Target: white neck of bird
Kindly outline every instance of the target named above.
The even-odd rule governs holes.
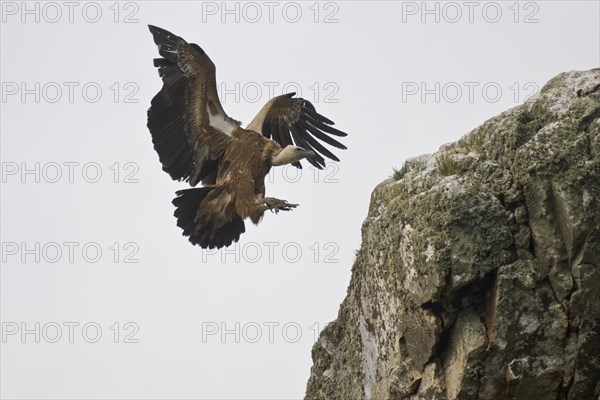
[[[299,156],[296,150],[296,146],[292,146],[288,145],[277,153],[274,154],[271,159],[271,164],[274,166],[279,166],[289,164],[298,161],[303,158]]]

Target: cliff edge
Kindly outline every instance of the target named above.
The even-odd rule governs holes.
[[[403,399],[452,400],[457,399],[594,400],[600,397],[600,69],[562,73],[548,82],[534,98],[493,118],[455,142],[441,147],[438,152],[407,160],[400,171],[377,186],[372,195],[368,216],[362,226],[362,243],[353,267],[351,281],[337,318],[324,329],[312,350],[313,364],[305,398],[310,399]]]

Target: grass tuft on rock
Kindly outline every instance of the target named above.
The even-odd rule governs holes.
[[[406,164],[403,164],[401,168],[399,168],[393,167],[393,178],[397,181],[403,178],[408,171]]]
[[[437,155],[436,158],[437,168],[437,172],[442,176],[461,175],[463,171],[460,168],[458,164],[451,155],[446,153],[442,153],[439,157]]]

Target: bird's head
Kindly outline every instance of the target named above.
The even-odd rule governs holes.
[[[274,153],[271,158],[271,162],[273,166],[279,166],[288,164],[296,162],[301,160],[305,158],[314,158],[315,154],[313,151],[307,150],[301,147],[289,145],[284,148],[278,152]]]

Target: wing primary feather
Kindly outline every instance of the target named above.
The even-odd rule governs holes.
[[[306,121],[310,122],[313,125],[323,131],[328,133],[339,137],[344,137],[348,134],[335,128],[322,122],[317,119],[310,117],[310,115],[306,114],[305,114],[307,118],[306,117]]]
[[[307,108],[305,103],[302,108],[303,113],[307,114],[307,115],[316,120],[326,123],[330,125],[334,125],[334,122],[320,114],[313,108]]]
[[[329,136],[322,132],[314,126],[309,122],[303,122],[299,121],[299,125],[304,129],[308,131],[317,138],[323,141],[328,144],[340,149],[346,149],[346,146],[345,146]]]
[[[311,110],[314,112],[316,112],[316,108],[314,106],[311,102],[307,100],[303,100],[302,105],[302,106]]]
[[[292,144],[292,142],[289,130],[284,124],[280,123],[278,125],[278,135],[280,139],[280,143],[282,147],[285,147]]]
[[[314,150],[335,161],[340,161],[338,157],[337,157],[330,151],[326,148],[313,137],[309,134],[304,136],[306,137],[305,138],[306,142],[312,146]]]
[[[308,150],[314,151],[314,148],[302,137],[307,134],[298,127],[292,126],[292,135],[296,144]],[[320,169],[325,166],[325,162],[321,155],[315,152],[315,158],[307,158],[306,160],[314,166]]]

